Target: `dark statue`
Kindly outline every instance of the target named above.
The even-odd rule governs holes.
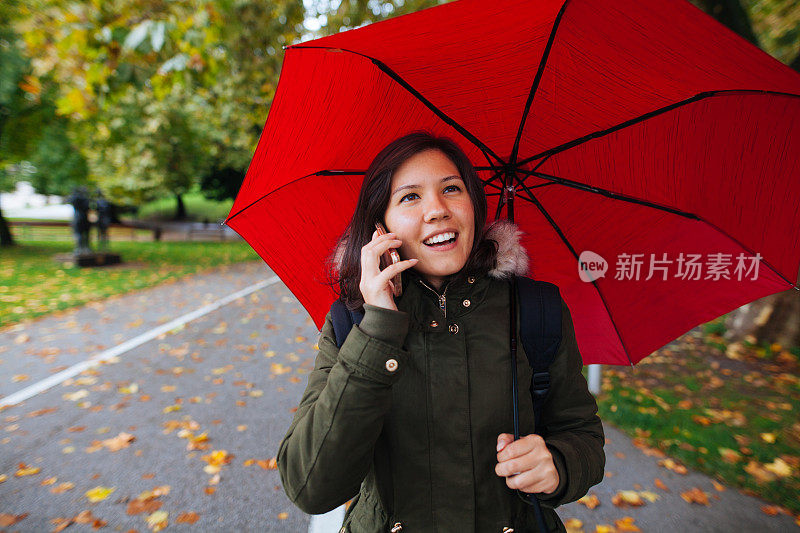
[[[72,224],[72,229],[76,243],[76,247],[74,251],[76,255],[87,253],[91,253],[89,242],[89,231],[91,226],[88,215],[89,215],[90,203],[86,187],[81,186],[75,189],[68,199],[68,203],[72,205],[74,209],[74,214]]]
[[[97,216],[98,245],[101,250],[108,250],[108,228],[111,223],[112,217],[112,208],[111,204],[104,196],[101,190],[97,189],[95,193],[95,209]]]
[[[90,198],[86,187],[82,186],[75,189],[67,201],[74,207],[74,216],[71,224],[76,244],[74,251],[68,256],[57,256],[57,260],[69,265],[74,265],[80,267],[96,267],[114,265],[121,262],[120,254],[108,252],[108,230],[113,217],[113,206],[104,196],[100,189],[95,190],[94,198]],[[99,251],[92,251],[90,244],[90,231],[92,223],[89,214],[91,208],[94,208],[98,233],[98,239]]]

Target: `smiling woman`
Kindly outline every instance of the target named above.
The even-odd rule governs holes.
[[[415,132],[392,142],[376,156],[365,175],[355,212],[338,246],[331,273],[340,287],[341,305],[363,313],[363,318],[340,339],[329,312],[322,330],[316,364],[296,415],[279,449],[277,461],[287,496],[304,511],[315,514],[327,512],[353,498],[341,531],[373,532],[424,531],[565,531],[553,508],[581,497],[604,476],[603,432],[596,405],[581,374],[582,362],[567,306],[560,300],[561,343],[550,368],[550,394],[542,406],[541,427],[537,426],[529,387],[534,373],[528,364],[517,365],[521,439],[513,440],[511,357],[511,278],[527,274],[528,261],[515,226],[504,222],[486,226],[487,207],[482,185],[468,158],[453,141]],[[381,259],[394,248],[402,260],[392,263]],[[395,281],[400,274],[402,294],[395,298]],[[375,232],[376,223],[384,224],[388,233]]]
[[[398,248],[402,259],[419,261],[413,269],[424,276],[429,283],[439,287],[447,276],[462,279],[491,269],[495,262],[496,242],[483,238],[487,213],[487,206],[482,184],[468,158],[455,143],[445,138],[436,138],[426,133],[418,132],[401,137],[383,149],[375,158],[366,172],[353,218],[340,241],[330,276],[338,282],[342,299],[350,309],[359,309],[365,302],[362,292],[362,249],[373,240],[374,222],[381,222],[401,241],[398,246],[387,245],[385,249]],[[423,240],[438,236],[444,232],[456,233],[455,246],[424,244]],[[408,263],[395,268],[393,272],[412,266]],[[386,299],[387,308],[394,308],[394,302]]]
[[[431,149],[414,155],[401,165],[392,177],[390,201],[384,215],[387,228],[401,241],[400,255],[407,259],[416,258],[419,262],[413,267],[439,290],[446,277],[460,271],[466,263],[473,244],[475,222],[471,199],[454,163],[442,151]]]

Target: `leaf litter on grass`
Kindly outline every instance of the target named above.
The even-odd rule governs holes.
[[[668,346],[657,351],[633,368],[619,367],[604,367],[603,390],[598,399],[601,417],[612,422],[633,437],[634,444],[647,454],[658,457],[661,466],[679,474],[686,474],[687,466],[707,473],[725,483],[758,495],[800,516],[800,503],[795,496],[800,490],[800,425],[797,421],[797,412],[800,407],[800,368],[796,356],[782,349],[772,360],[756,356],[741,346],[732,359],[723,350],[707,345],[698,332],[690,332]],[[697,492],[687,496],[695,503],[703,500]]]

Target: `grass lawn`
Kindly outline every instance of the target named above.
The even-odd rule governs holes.
[[[81,305],[93,300],[150,286],[215,266],[258,259],[257,255],[245,242],[114,242],[111,247],[114,252],[120,253],[126,264],[105,269],[66,268],[52,259],[53,254],[71,252],[74,245],[70,242],[24,242],[20,245],[2,249],[0,256],[0,327],[26,319]]]
[[[603,391],[598,397],[600,416],[634,438],[634,443],[651,453],[663,453],[682,462],[689,467],[788,509],[796,518],[800,517],[800,430],[800,384],[797,348],[787,350],[781,347],[730,346],[717,334],[718,324],[711,323],[701,332],[696,330],[653,354],[634,367],[603,367]]]
[[[207,219],[212,223],[225,218],[228,215],[233,204],[233,199],[220,202],[207,199],[199,192],[191,192],[182,196],[189,220],[200,221]],[[145,204],[140,207],[136,218],[140,220],[172,220],[176,211],[177,201],[174,196],[169,196]]]

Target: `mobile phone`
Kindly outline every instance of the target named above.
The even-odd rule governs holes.
[[[385,253],[383,254],[381,262],[381,269],[384,269],[391,264],[395,264],[401,261],[398,251],[395,249],[390,249]],[[393,290],[394,296],[398,297],[402,295],[402,282],[401,275],[397,274],[392,280],[394,289]],[[381,222],[378,221],[374,224],[377,230],[378,236],[388,233],[386,229]]]

